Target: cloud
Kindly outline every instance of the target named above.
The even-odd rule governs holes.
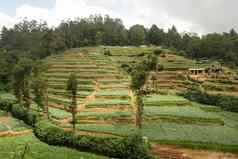
[[[0,28],[2,28],[4,26],[13,26],[15,22],[15,19],[5,14],[0,12]]]
[[[52,8],[47,9],[29,5],[30,4],[23,4],[17,8],[15,16],[10,16],[0,12],[0,27],[3,25],[11,26],[15,23],[23,18],[43,20],[47,21],[50,26],[57,26],[62,20],[71,19],[78,17],[87,17],[93,14],[99,14],[103,15],[108,14],[113,17],[121,18],[127,28],[135,24],[142,24],[149,28],[152,24],[156,24],[161,28],[167,29],[175,24],[180,32],[186,31],[202,33],[213,32],[220,32],[227,31],[232,28],[238,29],[238,15],[236,12],[236,7],[238,4],[238,0],[229,0],[229,4],[226,0],[181,0],[177,1],[171,0],[55,0],[55,3]]]

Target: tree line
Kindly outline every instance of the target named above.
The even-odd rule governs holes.
[[[134,46],[147,45],[157,45],[166,47],[178,51],[184,55],[193,58],[207,58],[220,59],[231,66],[238,66],[238,35],[234,29],[232,29],[227,33],[214,33],[205,35],[201,37],[189,33],[181,34],[177,31],[176,27],[174,26],[166,31],[154,25],[149,28],[147,28],[142,25],[137,24],[127,29],[124,25],[121,19],[116,18],[112,18],[109,16],[94,15],[87,18],[63,21],[56,27],[54,28],[49,27],[46,22],[31,20],[33,21],[24,20],[10,28],[3,27],[0,38],[0,80],[3,83],[9,83],[15,64],[19,63],[21,58],[29,58],[33,60],[36,60],[44,58],[50,55],[59,53],[69,48],[73,48],[87,46],[107,45],[114,46],[125,46],[130,45]]]

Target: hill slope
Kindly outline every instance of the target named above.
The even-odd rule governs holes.
[[[76,72],[78,77],[79,86],[78,97],[78,121],[77,128],[80,132],[89,133],[92,135],[103,135],[124,136],[136,130],[134,124],[134,114],[133,105],[131,105],[131,96],[129,88],[130,79],[119,69],[122,64],[132,64],[144,59],[144,55],[152,53],[155,48],[125,48],[115,47],[109,48],[111,56],[107,56],[103,54],[103,48],[92,48],[76,49],[70,50],[62,55],[51,57],[48,60],[51,66],[45,76],[48,78],[50,86],[50,112],[55,122],[66,129],[71,128],[70,122],[71,118],[71,114],[67,111],[67,107],[70,103],[65,90],[66,81],[71,72]],[[164,65],[164,70],[157,73],[157,79],[160,94],[152,94],[144,97],[145,107],[144,109],[142,133],[154,142],[204,148],[217,149],[229,151],[238,151],[238,141],[236,136],[238,135],[238,126],[237,124],[238,114],[223,111],[216,107],[212,106],[203,105],[189,101],[175,94],[184,90],[194,83],[187,78],[187,69],[193,67],[210,67],[214,62],[205,63],[201,63],[170,53],[166,53],[160,57],[160,63]],[[210,78],[200,84],[202,85],[207,82],[215,83],[210,80],[221,80],[218,78]],[[236,81],[235,76],[231,75],[232,78],[221,78],[226,81]],[[150,79],[146,86],[151,87]],[[221,93],[233,93],[226,90]],[[224,67],[227,72],[231,71]],[[236,86],[235,82],[232,86]]]

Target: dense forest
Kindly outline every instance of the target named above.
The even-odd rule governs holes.
[[[152,24],[151,28],[146,28],[142,25],[136,25],[132,26],[128,29],[124,27],[122,20],[115,18],[111,18],[108,16],[95,15],[88,18],[64,21],[58,26],[54,28],[49,27],[46,22],[31,21],[25,20],[22,21],[11,28],[3,27],[1,32],[0,49],[0,81],[3,81],[2,85],[10,82],[13,74],[14,70],[19,69],[20,65],[27,62],[21,62],[28,60],[27,64],[34,63],[34,60],[41,59],[50,55],[59,53],[69,48],[73,48],[87,46],[105,45],[114,46],[127,46],[154,45],[163,46],[178,51],[182,54],[191,58],[205,58],[220,59],[228,65],[233,67],[238,65],[238,35],[234,29],[232,29],[227,33],[211,33],[200,37],[190,33],[180,34],[174,26],[166,31]]]

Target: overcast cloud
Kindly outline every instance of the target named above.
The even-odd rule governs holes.
[[[101,14],[103,15],[108,14],[113,17],[121,18],[127,28],[134,24],[142,24],[149,28],[152,24],[156,24],[161,28],[167,29],[174,24],[180,32],[185,31],[202,33],[213,32],[221,32],[228,31],[232,28],[238,29],[238,12],[235,11],[238,5],[238,0],[56,0],[53,6],[46,8],[41,7],[37,5],[32,5],[24,2],[15,8],[14,14],[9,14],[0,10],[0,27],[4,25],[9,26],[13,25],[22,18],[35,19],[41,19],[47,21],[50,26],[57,26],[61,21],[69,18],[73,19],[77,17],[86,17],[92,14]],[[7,1],[11,4],[11,0]]]

